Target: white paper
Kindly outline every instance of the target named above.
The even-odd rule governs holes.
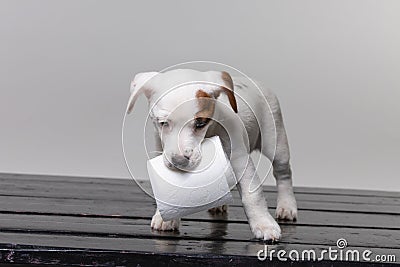
[[[230,190],[236,183],[235,176],[223,150],[219,137],[215,137],[204,139],[201,147],[202,151],[202,160],[198,167],[191,172],[187,172],[172,170],[165,166],[162,155],[154,158],[147,162],[147,167],[153,191],[157,205],[163,220],[169,220],[180,217],[225,204],[234,203]]]

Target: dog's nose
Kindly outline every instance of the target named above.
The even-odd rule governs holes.
[[[171,163],[176,167],[186,167],[189,163],[189,157],[187,156],[177,154],[173,154],[171,157]]]

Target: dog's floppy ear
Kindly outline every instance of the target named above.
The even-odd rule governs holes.
[[[154,76],[158,74],[158,72],[146,72],[144,73],[140,73],[136,74],[134,79],[131,83],[130,89],[131,95],[129,99],[127,113],[129,114],[132,110],[135,103],[140,94],[144,93],[148,100],[151,96],[153,92],[150,83],[150,79],[154,77]]]
[[[236,113],[238,112],[236,99],[234,93],[234,89],[233,82],[232,78],[228,72],[222,71],[221,73],[221,77],[224,84],[224,86],[221,86],[219,90],[216,90],[215,95],[216,99],[220,94],[221,92],[225,93],[227,96],[229,100],[229,102],[234,112]]]

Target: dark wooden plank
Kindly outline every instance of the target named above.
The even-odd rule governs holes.
[[[136,184],[132,183],[125,185],[90,184],[70,183],[66,182],[62,183],[26,181],[20,182],[6,180],[8,181],[0,181],[0,195],[7,196],[31,196],[38,197],[61,198],[90,199],[121,200],[131,201],[136,195],[143,193]],[[349,203],[354,204],[392,206],[388,208],[392,210],[400,211],[400,198],[386,197],[374,196],[376,197],[363,196],[332,195],[319,193],[302,193],[300,192],[295,194],[298,201],[306,201],[320,203]],[[266,195],[268,200],[276,199],[276,192],[268,192]],[[145,183],[145,185],[151,193],[151,188],[149,184]],[[235,189],[232,193],[236,197],[238,197],[238,193]]]
[[[155,203],[147,203],[139,205],[134,205],[128,202],[123,202],[119,205],[112,205],[113,203],[96,202],[90,203],[82,203],[82,200],[70,199],[48,199],[38,198],[34,199],[26,198],[14,198],[8,197],[4,199],[0,208],[0,213],[24,213],[28,214],[32,213],[82,216],[86,215],[99,216],[108,216],[132,218],[151,218],[155,209]],[[300,210],[297,225],[321,225],[339,227],[345,226],[357,228],[390,229],[400,229],[400,221],[398,215],[375,214],[351,213],[342,213],[326,211],[316,211]],[[197,213],[184,218],[188,220],[212,220],[233,221],[243,223],[247,223],[242,207],[229,207],[229,218],[216,218],[205,212]],[[274,209],[270,209],[270,213],[274,214]],[[291,222],[285,222],[285,224],[294,224]]]
[[[56,175],[46,174],[37,174],[15,173],[4,173],[0,172],[0,181],[5,181],[10,180],[23,182],[24,181],[46,182],[59,183],[78,183],[83,185],[86,184],[97,184],[114,185],[118,185],[137,184],[130,177],[120,178],[112,178],[108,177],[106,178],[83,176]]]
[[[123,178],[117,178],[113,179],[105,178],[81,177],[77,176],[63,176],[55,175],[33,174],[7,173],[0,173],[0,183],[7,181],[12,181],[29,182],[34,181],[38,183],[42,182],[46,183],[50,182],[53,183],[78,184],[80,186],[97,184],[95,185],[106,185],[110,186],[117,185],[128,186],[133,185],[137,188],[136,182],[129,177]],[[378,196],[390,198],[400,198],[400,192],[388,191],[365,190],[334,188],[324,188],[302,187],[295,187],[295,190],[299,193],[307,194],[330,195],[366,196]],[[275,187],[271,186],[265,186],[265,191],[270,192],[276,192]],[[138,182],[142,185],[148,184],[148,180]]]
[[[37,215],[0,214],[0,232],[30,233],[61,234],[93,236],[135,238],[164,238],[206,240],[245,241],[251,241],[252,235],[248,225],[237,223],[231,223],[192,221],[183,221],[179,232],[162,232],[152,231],[150,227],[150,219],[99,218]],[[344,238],[353,246],[362,247],[400,249],[400,231],[396,230],[378,229],[373,230],[369,229],[340,228],[340,233],[334,231],[329,227],[322,227],[282,225],[282,238],[281,243],[292,244],[309,244],[324,245],[329,244],[334,245],[339,238]]]
[[[149,205],[154,202],[154,199],[143,193],[138,193],[136,194],[132,194],[124,200],[106,199],[96,199],[76,198],[54,197],[33,197],[9,195],[9,196],[0,195],[0,203],[4,203],[33,202],[46,202],[50,203],[70,201],[73,203],[79,203],[86,206],[89,205],[106,205],[123,206],[128,204],[133,206],[137,205],[136,202],[143,204]],[[400,215],[400,206],[390,205],[383,206],[374,204],[344,203],[319,202],[297,199],[299,210],[308,210],[340,212],[370,213],[379,214]],[[276,208],[276,198],[269,196],[267,196],[269,208]],[[234,198],[235,202],[229,206],[234,206],[241,207],[242,205],[241,201],[237,194],[234,194]]]
[[[257,261],[257,251],[265,249],[265,244],[258,242],[239,242],[209,241],[174,239],[148,239],[126,238],[86,237],[79,236],[30,234],[0,233],[0,238],[4,243],[0,262],[7,263],[21,263],[32,262],[37,264],[78,265],[101,265],[112,266],[116,265],[165,266],[264,266],[270,262]],[[313,262],[295,261],[281,262],[273,257],[272,266],[389,266],[373,262],[365,262],[321,261]],[[329,246],[322,246],[289,244],[268,245],[268,250],[284,250],[288,252],[295,250],[300,252],[311,249],[315,250],[317,255],[321,255],[321,250],[327,250]],[[388,250],[375,248],[372,255],[388,255]],[[400,250],[394,249],[389,252],[398,259],[400,255]],[[366,248],[351,247],[351,249],[363,252]],[[24,246],[10,244],[26,244]],[[327,259],[326,252],[323,257]],[[147,260],[146,256],[150,256]]]

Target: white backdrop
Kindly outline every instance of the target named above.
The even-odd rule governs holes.
[[[292,162],[295,185],[328,187],[393,190],[400,190],[400,183],[397,170],[400,145],[399,106],[400,92],[400,1],[343,0],[327,1],[316,0],[308,1],[136,1],[4,1],[0,1],[0,172],[39,173],[128,178],[120,143],[122,118],[129,94],[129,83],[136,72],[156,70],[181,62],[193,60],[212,60],[232,65],[274,89],[280,99],[292,151]],[[145,98],[141,98],[131,119],[141,120],[146,110]],[[144,165],[140,164],[137,171],[145,175]]]

